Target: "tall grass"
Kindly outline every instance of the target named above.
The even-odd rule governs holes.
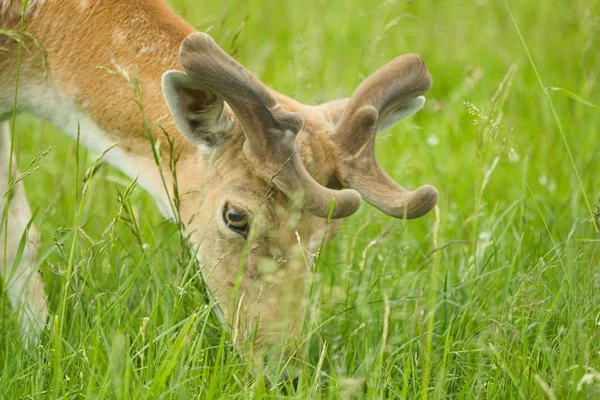
[[[592,399],[600,397],[600,244],[597,227],[600,216],[600,114],[594,105],[600,104],[600,7],[597,1],[543,2],[506,1],[373,2],[365,0],[280,2],[251,0],[207,1],[172,0],[171,5],[200,30],[209,31],[222,46],[274,88],[309,104],[349,95],[366,75],[399,54],[416,51],[425,57],[435,81],[424,111],[378,138],[378,160],[392,176],[409,188],[429,181],[441,190],[439,209],[418,221],[396,221],[367,206],[347,220],[339,236],[324,249],[315,268],[310,323],[304,338],[310,347],[296,383],[284,378],[280,368],[268,377],[249,374],[248,364],[237,356],[229,337],[212,316],[193,257],[183,250],[179,226],[163,221],[149,197],[130,180],[107,166],[96,167],[96,155],[91,155],[44,122],[21,115],[16,121],[16,147],[22,171],[39,152],[52,147],[37,169],[24,180],[41,234],[40,259],[52,313],[61,317],[33,348],[22,342],[15,314],[7,310],[1,335],[0,392],[2,398],[288,398],[507,398]]]

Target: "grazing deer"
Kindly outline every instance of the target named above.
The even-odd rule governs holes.
[[[21,45],[19,39],[22,1],[0,0],[0,29],[16,35],[0,35],[0,120],[10,119],[18,83],[17,109],[50,121],[72,137],[79,135],[82,145],[97,153],[118,142],[103,158],[139,182],[166,216],[179,218],[197,252],[204,277],[225,318],[236,329],[254,329],[261,351],[297,335],[303,322],[309,269],[301,256],[301,243],[314,253],[317,244],[330,239],[339,228],[341,219],[356,212],[363,199],[388,215],[400,218],[417,218],[427,213],[437,204],[437,190],[429,184],[411,192],[401,187],[380,169],[374,157],[375,135],[422,108],[432,80],[422,59],[414,54],[398,57],[366,79],[348,99],[308,107],[270,89],[227,54],[208,35],[196,32],[161,0],[30,0],[23,21]],[[17,270],[4,278],[12,302],[27,309],[29,328],[42,327],[46,316],[43,287],[36,271],[31,270],[36,235],[29,229],[26,253]],[[31,216],[21,183],[11,186],[10,203],[2,196],[2,206],[9,206],[9,238],[21,237]],[[150,129],[164,159],[174,153],[177,158],[177,185],[167,173],[165,190],[146,129]],[[10,132],[5,122],[0,139],[0,173],[12,162],[9,155]],[[5,257],[10,268],[19,241],[10,239]],[[134,77],[141,89],[141,99],[133,99],[131,85],[122,76]],[[179,213],[171,208],[176,186],[179,194]],[[4,195],[9,181],[0,179],[0,192]],[[241,277],[238,273],[241,257],[246,257]],[[119,70],[121,74],[108,74],[106,69]]]

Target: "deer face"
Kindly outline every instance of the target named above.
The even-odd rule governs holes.
[[[208,167],[204,169],[197,189],[184,196],[181,202],[181,216],[193,244],[198,247],[198,258],[204,265],[203,276],[240,343],[247,331],[256,332],[258,352],[297,335],[303,323],[308,276],[315,243],[327,242],[336,232],[341,219],[358,211],[362,198],[387,214],[400,218],[416,218],[430,211],[437,203],[437,190],[428,184],[412,192],[402,188],[380,169],[374,157],[375,135],[401,119],[419,110],[425,101],[422,96],[431,86],[431,78],[422,60],[414,54],[398,57],[364,81],[350,98],[314,107],[304,106],[273,92],[219,48],[207,34],[193,33],[185,39],[179,52],[184,72],[170,71],[163,76],[163,90],[177,128],[190,142],[198,146],[198,155]]]
[[[315,251],[322,240],[326,241],[337,232],[340,220],[328,221],[305,211],[274,186],[258,176],[243,154],[244,134],[223,141],[214,154],[208,156],[210,165],[198,189],[181,196],[180,211],[192,244],[198,246],[197,256],[203,267],[203,276],[226,322],[230,324],[237,344],[252,343],[252,351],[259,354],[271,348],[278,350],[283,342],[297,336],[304,321],[309,273]]]

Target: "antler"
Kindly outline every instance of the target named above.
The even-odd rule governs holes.
[[[338,148],[340,160],[338,167],[339,179],[344,186],[358,191],[363,199],[387,214],[399,218],[416,218],[425,214],[435,206],[439,193],[433,186],[425,185],[414,191],[406,190],[395,182],[379,167],[374,154],[376,133],[384,128],[398,113],[402,114],[402,109],[411,109],[423,104],[424,98],[420,96],[430,88],[432,80],[424,62],[418,55],[409,54],[398,57],[371,75],[357,88],[347,104],[344,113],[334,131],[331,138]]]
[[[317,216],[327,218],[331,200],[336,200],[332,218],[341,218],[352,214],[358,210],[361,200],[360,196],[355,190],[332,190],[321,185],[312,178],[305,168],[299,156],[296,144],[296,135],[302,129],[304,121],[300,115],[284,110],[277,102],[267,87],[241,65],[223,51],[210,36],[203,33],[193,33],[186,37],[181,46],[180,53],[180,60],[185,72],[189,75],[201,86],[211,91],[224,99],[236,114],[241,122],[246,138],[243,151],[246,157],[253,165],[260,176],[267,181],[271,181],[290,198],[300,195],[302,200],[302,207]]]

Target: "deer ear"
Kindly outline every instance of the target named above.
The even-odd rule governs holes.
[[[231,128],[233,123],[232,119],[225,110],[225,102],[215,94],[197,84],[193,78],[183,72],[177,71],[167,71],[162,78],[162,89],[167,104],[176,125],[179,130],[187,140],[198,146],[206,153],[212,152],[227,135]]]
[[[378,128],[377,133],[380,133],[390,128],[400,121],[416,113],[424,106],[425,102],[425,96],[418,96],[409,99],[399,105],[394,109],[390,111],[381,124]]]
[[[377,130],[378,134],[394,126],[395,124],[419,111],[425,104],[425,96],[416,96],[397,105],[394,109],[387,111],[387,115],[380,115],[379,117],[383,119]],[[338,124],[345,114],[349,99],[343,99],[329,102],[316,107],[330,123],[334,126]]]

